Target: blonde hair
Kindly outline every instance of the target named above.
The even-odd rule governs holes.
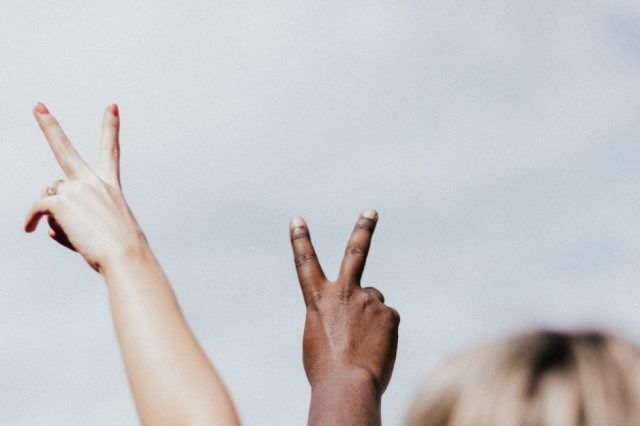
[[[539,331],[520,335],[487,345],[452,359],[434,374],[417,400],[407,419],[407,426],[617,426],[640,425],[640,351],[625,341],[607,334],[596,332],[565,333],[546,331]]]

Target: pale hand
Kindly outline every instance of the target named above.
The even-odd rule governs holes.
[[[119,113],[116,105],[110,105],[104,112],[99,162],[95,171],[91,170],[70,142],[58,122],[42,103],[34,107],[34,115],[68,180],[57,185],[54,195],[47,195],[33,205],[26,218],[25,228],[26,232],[33,232],[44,215],[48,216],[50,227],[49,235],[61,244],[80,253],[93,268],[99,272],[124,256],[148,249],[146,239],[128,206],[121,191],[119,172]]]

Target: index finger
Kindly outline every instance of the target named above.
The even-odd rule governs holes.
[[[320,289],[322,284],[326,278],[323,272],[310,239],[310,236],[306,222],[301,217],[296,217],[290,221],[290,236],[298,278],[303,294],[304,299],[307,306],[311,304],[314,296]]]
[[[38,103],[34,108],[34,115],[50,146],[58,162],[66,175],[70,180],[90,173],[90,169],[68,139],[58,122],[49,112],[44,104]]]
[[[349,240],[341,266],[339,275],[341,279],[350,284],[359,285],[364,269],[374,230],[377,222],[378,216],[377,211],[370,209],[363,212],[359,218]]]

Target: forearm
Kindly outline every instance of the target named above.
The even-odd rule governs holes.
[[[234,425],[238,423],[234,409],[223,384],[193,335],[181,312],[169,283],[152,253],[121,191],[119,154],[120,150],[119,135],[120,116],[118,106],[112,103],[104,112],[99,163],[95,170],[91,170],[70,142],[59,124],[43,103],[38,103],[34,108],[34,115],[68,180],[57,182],[46,190],[46,195],[32,206],[25,221],[25,231],[34,232],[41,218],[47,216],[51,227],[49,235],[64,246],[80,253],[91,266],[102,273],[107,281],[114,323],[136,405],[143,424],[163,425],[206,424]]]
[[[133,395],[142,423],[155,425],[170,424],[213,424],[228,425],[239,424],[230,398],[222,381],[201,348],[183,316],[169,282],[150,249],[144,248],[133,255],[112,264],[103,271],[108,287],[113,319]]]
[[[366,372],[352,371],[326,378],[312,386],[311,400],[308,423],[311,426],[337,425],[352,426],[376,426],[381,424],[381,397],[370,375]]]

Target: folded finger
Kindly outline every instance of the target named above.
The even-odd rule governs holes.
[[[71,250],[76,251],[73,245],[69,240],[68,237],[62,228],[51,214],[47,218],[50,228],[49,232],[49,236],[55,240],[55,241]]]
[[[371,242],[372,236],[377,222],[378,216],[377,211],[370,209],[362,213],[358,220],[347,245],[342,263],[340,269],[340,280],[350,284],[359,285],[364,269]]]
[[[69,179],[74,179],[90,173],[90,169],[68,139],[61,127],[55,118],[48,110],[44,104],[38,103],[34,108],[34,115],[50,146],[58,162]]]
[[[48,233],[49,236],[55,241],[65,247],[73,251],[76,251],[72,244],[70,242],[66,237],[62,236],[61,236],[51,229],[50,229]]]
[[[378,300],[383,303],[385,302],[385,299],[383,294],[377,289],[373,287],[365,287],[364,290],[368,292],[372,297]]]
[[[290,225],[290,235],[296,268],[305,303],[308,305],[313,301],[313,295],[319,291],[325,279],[325,276],[320,265],[311,241],[310,236],[306,222],[301,218],[298,217],[291,220]]]
[[[56,196],[50,196],[40,200],[33,205],[29,211],[26,217],[24,230],[27,232],[32,232],[36,229],[41,218],[45,215],[53,215],[53,210],[56,204]]]
[[[120,122],[118,105],[112,104],[105,110],[103,118],[102,131],[99,162],[96,171],[98,175],[104,180],[114,185],[119,186],[119,128]]]

